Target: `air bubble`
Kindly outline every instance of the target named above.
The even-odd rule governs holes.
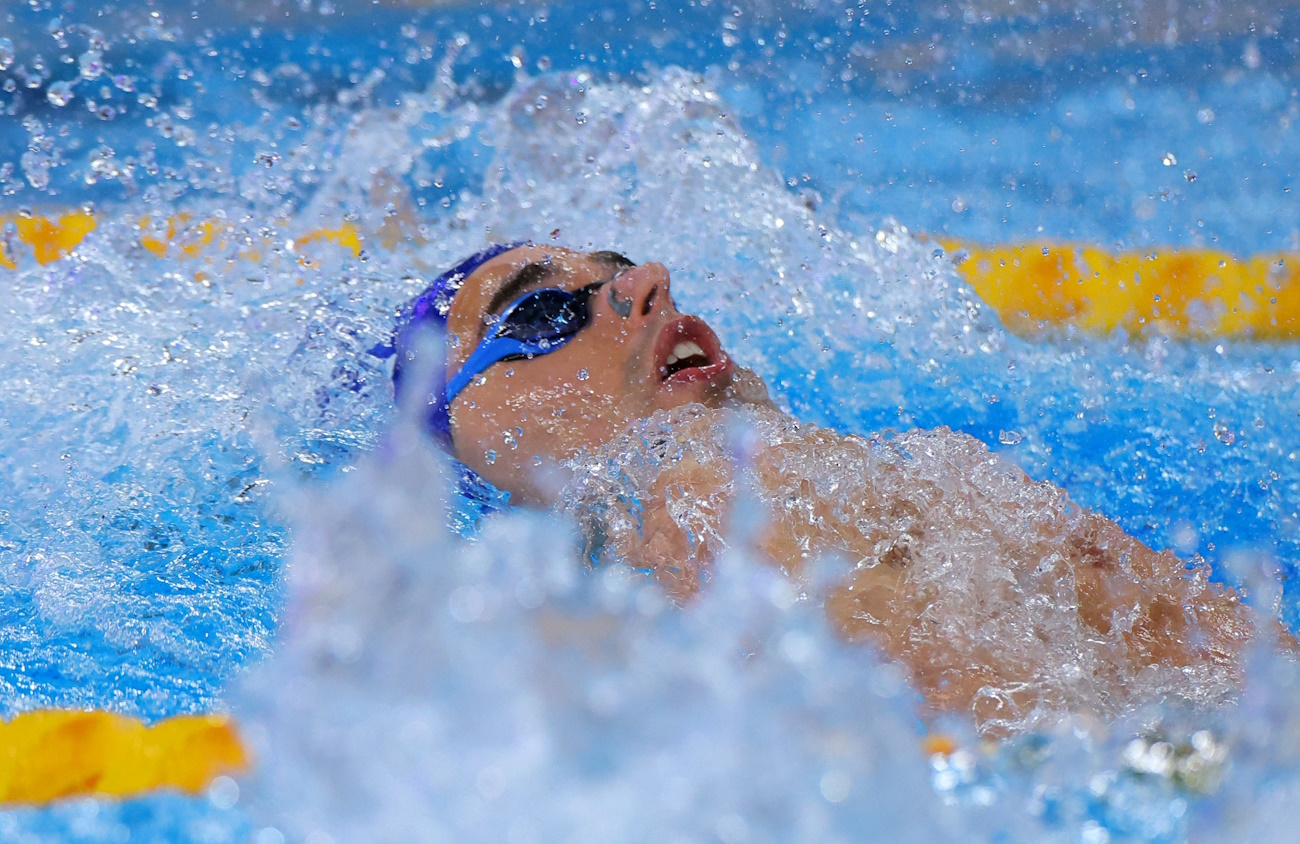
[[[1242,57],[1243,64],[1248,68],[1252,70],[1258,69],[1262,63],[1262,54],[1259,45],[1254,39],[1248,42],[1243,50]]]
[[[208,787],[207,793],[209,801],[219,810],[230,810],[238,804],[240,795],[240,789],[238,783],[228,776],[219,776],[214,779]]]
[[[1171,539],[1176,550],[1182,554],[1192,554],[1197,550],[1199,541],[1199,533],[1196,527],[1190,522],[1183,519],[1175,523],[1171,531]]]
[[[834,770],[826,772],[821,779],[819,789],[824,799],[831,803],[842,803],[850,794],[852,781],[851,777],[843,771]]]
[[[63,107],[67,105],[74,99],[75,95],[72,83],[65,81],[60,81],[50,85],[47,91],[46,96],[47,100],[53,105],[57,107]]]
[[[7,70],[13,63],[15,56],[13,42],[8,38],[0,37],[0,71]]]
[[[54,164],[52,156],[48,153],[30,149],[21,156],[20,161],[24,174],[31,186],[39,190],[45,189],[49,184],[50,178],[49,173]]]
[[[101,53],[97,51],[92,50],[84,53],[79,57],[78,62],[80,75],[82,79],[91,80],[97,78],[103,74],[104,70],[104,66]]]

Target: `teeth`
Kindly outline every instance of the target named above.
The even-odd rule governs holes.
[[[684,341],[676,344],[666,361],[668,365],[676,364],[679,360],[697,355],[700,356],[705,356],[703,349],[695,343],[691,341]]]

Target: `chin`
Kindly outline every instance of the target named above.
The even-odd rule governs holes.
[[[735,366],[729,383],[722,392],[720,406],[727,407],[756,407],[768,409],[777,409],[762,378],[752,370],[745,367]]]

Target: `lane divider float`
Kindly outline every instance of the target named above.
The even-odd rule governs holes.
[[[1241,258],[1213,249],[1176,249],[1112,252],[1090,245],[1039,243],[985,247],[940,241],[956,260],[959,272],[1014,333],[1033,338],[1063,326],[1073,326],[1088,334],[1105,335],[1119,329],[1135,335],[1150,329],[1169,336],[1197,338],[1226,337],[1273,341],[1293,340],[1300,336],[1300,255],[1285,253]]]
[[[24,214],[0,215],[0,268],[16,270],[30,258],[40,265],[46,265],[71,255],[98,226],[94,215],[86,211],[73,211],[54,215]],[[235,226],[228,221],[216,218],[200,219],[185,212],[165,218],[142,217],[134,223],[139,235],[135,241],[143,250],[159,258],[173,257],[182,260],[204,259],[212,264],[210,252],[229,250],[233,244]],[[293,253],[296,247],[320,243],[329,243],[350,251],[354,257],[361,254],[364,236],[357,227],[345,222],[337,228],[321,228],[308,231],[287,243]],[[235,253],[236,257],[256,261],[271,244],[269,240],[259,244],[244,244]],[[309,256],[298,254],[296,259],[302,264],[310,264]]]
[[[42,804],[64,797],[94,794],[125,798],[165,787],[191,794],[200,793],[216,776],[238,774],[248,769],[249,757],[230,718],[219,715],[181,715],[149,725],[133,718],[106,711],[43,710],[20,714],[7,723],[0,723],[0,803]]]

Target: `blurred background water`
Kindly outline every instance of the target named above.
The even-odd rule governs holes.
[[[253,834],[358,838],[837,840],[877,829],[885,840],[1284,840],[1296,793],[1293,669],[1261,657],[1239,709],[1224,713],[1134,715],[1134,724],[1088,725],[934,763],[921,752],[906,689],[864,649],[845,650],[743,558],[705,606],[667,612],[636,582],[582,572],[562,521],[512,513],[466,546],[443,523],[476,534],[474,505],[445,496],[438,459],[397,434],[385,363],[367,351],[387,339],[395,307],[484,238],[546,237],[668,264],[681,305],[703,314],[797,416],[852,432],[946,425],[965,430],[1157,547],[1205,556],[1221,578],[1279,585],[1279,614],[1295,628],[1300,375],[1295,345],[1056,333],[1032,343],[1005,332],[925,234],[985,243],[1068,238],[1121,247],[1216,246],[1242,255],[1300,249],[1296,194],[1300,8],[1294,4],[993,2],[395,5],[354,3],[29,2],[0,11],[0,214],[92,208],[99,225],[69,259],[38,267],[7,221],[0,235],[21,266],[5,276],[0,448],[9,495],[0,507],[0,716],[45,706],[105,708],[149,718],[223,708],[235,672],[287,644],[241,693],[252,743],[267,750],[259,780],[192,799],[166,795],[0,812],[0,835],[24,840],[238,840]],[[528,634],[549,611],[599,626],[612,657],[530,642]],[[1216,788],[1188,783],[1176,760],[1212,766],[1225,751],[1232,771]],[[301,236],[348,224],[368,234],[360,254]],[[746,636],[770,643],[749,674],[725,658]],[[145,249],[141,235],[168,236],[199,254]],[[1159,720],[1168,750],[1142,741]],[[532,560],[540,536],[556,557]],[[205,221],[221,234],[200,249]]]

